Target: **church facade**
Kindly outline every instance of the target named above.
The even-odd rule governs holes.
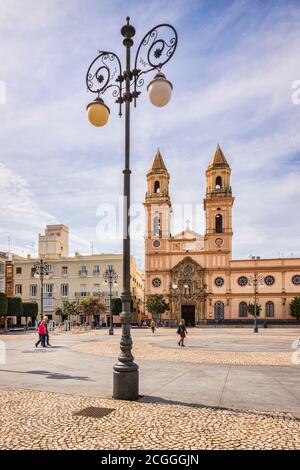
[[[174,325],[183,317],[189,327],[213,321],[244,321],[253,318],[248,312],[248,303],[254,303],[254,283],[257,285],[257,305],[261,306],[260,319],[271,321],[288,321],[293,319],[290,314],[290,302],[296,295],[300,295],[300,258],[256,259],[232,260],[232,214],[234,202],[231,186],[231,169],[221,149],[219,144],[206,170],[206,194],[204,200],[205,224],[204,236],[188,228],[177,235],[171,235],[172,204],[169,191],[170,176],[159,150],[157,152],[147,176],[147,190],[144,204],[146,216],[145,251],[145,295],[162,294],[170,306],[170,310],[161,315],[161,321],[165,324]]]

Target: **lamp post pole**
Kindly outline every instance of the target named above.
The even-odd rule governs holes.
[[[48,263],[47,263],[43,261],[45,260],[41,259],[35,263],[34,266],[35,273],[34,274],[35,277],[40,279],[40,283],[41,309],[41,320],[43,320],[44,312],[44,278],[48,278],[49,274],[49,270],[50,268]]]
[[[114,52],[100,51],[98,55],[89,66],[86,77],[86,84],[89,91],[97,95],[96,99],[87,105],[89,122],[97,127],[105,126],[109,118],[110,110],[101,97],[108,89],[112,88],[112,95],[119,106],[119,115],[122,116],[122,107],[125,103],[125,163],[123,173],[124,182],[123,221],[123,277],[122,310],[120,316],[122,324],[122,335],[120,343],[121,352],[113,369],[113,398],[128,400],[136,400],[138,396],[138,367],[132,355],[131,320],[132,322],[130,282],[130,236],[129,232],[130,218],[129,214],[130,206],[130,110],[132,101],[135,107],[137,99],[141,92],[137,90],[144,84],[144,75],[152,71],[158,72],[147,88],[152,104],[159,107],[166,105],[171,97],[173,85],[161,72],[162,67],[172,58],[177,46],[177,33],[173,26],[166,24],[160,24],[149,30],[140,43],[135,56],[134,67],[131,69],[131,51],[135,29],[130,23],[130,18],[127,16],[126,23],[121,29],[125,51],[125,70],[122,70],[121,60]]]
[[[255,272],[254,277],[254,283],[253,281],[254,289],[254,333],[258,333],[257,316],[257,275]]]
[[[257,314],[257,301],[258,287],[264,285],[264,277],[261,275],[256,274],[258,273],[254,273],[253,277],[250,277],[248,282],[249,286],[253,286],[254,290],[254,330],[253,328],[254,333],[258,333],[258,329]]]
[[[114,269],[112,265],[109,265],[104,274],[105,283],[109,285],[109,302],[110,320],[109,335],[113,335],[114,333],[113,324],[112,303],[112,288],[113,282],[115,286],[116,285],[118,277],[118,276]]]

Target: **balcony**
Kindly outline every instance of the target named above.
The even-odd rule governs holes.
[[[81,298],[90,297],[91,293],[89,292],[75,292],[75,298]]]
[[[86,270],[79,270],[79,276],[82,277],[87,277],[88,273],[88,271]]]
[[[43,296],[44,299],[50,299],[54,298],[54,292],[46,292],[48,293],[44,293]]]

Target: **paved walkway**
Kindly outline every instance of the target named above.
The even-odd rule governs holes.
[[[285,414],[270,414],[246,411],[234,411],[174,403],[152,399],[150,403],[126,402],[91,397],[16,389],[0,389],[0,421],[1,425],[0,442],[0,449],[121,449],[131,450],[140,449],[178,450],[199,449],[300,449],[300,422]],[[93,413],[108,412],[106,416],[98,418],[81,416],[80,412],[93,406]]]
[[[297,330],[277,329],[261,330],[257,336],[249,329],[234,329],[218,330],[212,329],[190,330],[186,348],[179,348],[176,344],[175,330],[159,329],[153,337],[150,330],[133,330],[135,358],[140,367],[140,394],[144,396],[143,401],[169,401],[182,404],[273,412],[287,412],[300,419],[300,365],[292,364],[292,344],[300,334]],[[7,336],[1,335],[0,340],[5,339],[7,347],[7,364],[0,367],[0,387],[31,389],[45,391],[110,398],[112,389],[112,368],[119,350],[120,331],[113,337],[109,337],[106,330],[82,334],[58,334],[51,337],[52,348],[44,350],[33,348],[34,334]]]

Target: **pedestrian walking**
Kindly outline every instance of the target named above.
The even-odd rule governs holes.
[[[152,320],[150,326],[151,329],[153,334],[154,334],[156,328],[156,324],[154,320]]]
[[[49,340],[49,320],[48,316],[44,316],[44,319],[46,331],[45,342],[46,345],[51,347]]]
[[[177,330],[177,334],[179,334],[180,338],[178,345],[183,347],[184,346],[184,340],[187,334],[187,330],[186,328],[184,319],[180,320]]]
[[[46,325],[44,320],[39,323],[38,328],[39,339],[36,343],[35,345],[37,348],[40,342],[42,347],[46,347],[45,341],[46,337]]]

